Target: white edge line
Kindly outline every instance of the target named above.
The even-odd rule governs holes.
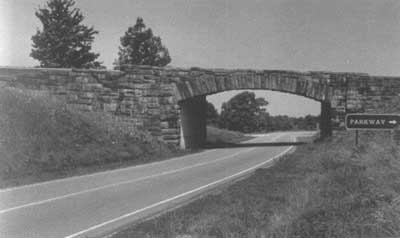
[[[208,184],[202,186],[197,188],[175,196],[161,201],[140,209],[136,210],[132,212],[113,219],[107,221],[96,225],[86,229],[70,235],[69,235],[64,238],[73,238],[88,232],[118,221],[128,217],[144,211],[180,198],[190,194],[201,190],[214,185],[230,179],[245,173],[252,170],[280,157],[290,151],[294,146],[290,146],[289,148],[268,160],[251,167],[247,169],[232,175],[223,178]]]
[[[23,205],[12,207],[2,210],[0,210],[0,214],[2,214],[15,210],[23,208],[42,204],[74,196],[86,193],[88,193],[104,189],[121,185],[126,184],[133,183],[161,176],[175,173],[189,169],[205,165],[214,163],[234,157],[238,155],[255,149],[253,148],[245,150],[239,151],[233,154],[225,156],[215,160],[203,163],[200,163],[185,167],[177,169],[167,171],[139,178],[106,185],[76,192],[63,195],[35,202],[23,204]]]
[[[173,161],[195,156],[198,155],[209,154],[207,153],[215,151],[218,149],[210,149],[212,150],[208,150],[198,153],[191,154],[178,157],[149,163],[137,165],[133,165],[128,167],[115,169],[111,169],[104,171],[87,174],[57,179],[52,180],[48,181],[24,185],[13,187],[8,188],[4,189],[0,189],[0,193],[27,188],[30,187],[34,187],[48,184],[53,183],[63,182],[65,181],[78,179],[86,177],[91,177],[107,173],[112,173],[138,168],[165,163],[169,161]]]

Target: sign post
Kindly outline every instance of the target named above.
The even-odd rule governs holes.
[[[358,142],[359,132],[357,129],[355,132],[355,145],[358,146]]]
[[[358,130],[388,130],[392,131],[400,127],[400,114],[367,114],[351,113],[346,115],[345,120],[345,125],[347,130],[356,130],[356,145],[358,145]]]

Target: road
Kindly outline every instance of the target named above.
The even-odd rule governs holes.
[[[258,167],[270,165],[272,161],[292,150],[294,146],[249,147],[214,149],[165,161],[64,179],[13,188],[0,190],[0,236],[16,238],[23,237],[53,237],[90,237],[108,232],[122,225],[156,213],[175,206],[207,190],[252,171]],[[263,135],[259,135],[254,139],[245,143],[276,142],[291,142],[297,136],[310,135],[310,132],[299,132],[285,133],[281,132]]]

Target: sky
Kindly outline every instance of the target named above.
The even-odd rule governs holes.
[[[94,27],[99,33],[96,37],[93,46],[94,51],[100,53],[100,59],[109,69],[117,56],[119,40],[129,26],[133,26],[138,16],[142,17],[146,25],[151,28],[155,34],[161,37],[163,43],[169,50],[172,59],[171,66],[182,67],[261,69],[281,69],[305,71],[316,70],[347,72],[363,72],[375,75],[400,76],[400,0],[247,0],[113,0],[76,0],[76,7],[80,8],[85,17],[84,24]],[[34,13],[39,6],[44,6],[46,0],[0,0],[0,66],[22,66],[27,67],[39,64],[29,56],[31,48],[31,37],[41,25]],[[265,96],[270,103],[268,109],[271,114],[287,114],[297,116],[319,113],[319,103],[297,96],[268,91],[256,91],[257,96]],[[207,97],[218,106],[235,93],[229,92]]]

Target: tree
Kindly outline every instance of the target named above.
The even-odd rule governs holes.
[[[99,33],[92,28],[81,24],[84,18],[79,9],[73,7],[76,3],[72,0],[49,0],[45,8],[39,8],[35,13],[41,22],[43,26],[42,30],[37,29],[36,35],[32,36],[33,46],[30,56],[39,61],[41,67],[61,67],[86,68],[101,67],[100,63],[95,60],[100,56],[98,54],[91,52],[92,47],[91,45],[94,39],[94,35]]]
[[[271,119],[272,118],[269,113],[264,110],[265,111],[261,111],[256,117],[256,131],[259,132],[267,132],[271,130],[271,124],[272,126]]]
[[[207,103],[207,110],[206,114],[207,120],[207,125],[210,125],[217,126],[219,122],[219,115],[216,109],[212,103],[208,102]]]
[[[246,132],[253,132],[257,130],[259,122],[258,118],[261,114],[264,115],[266,110],[265,107],[269,103],[263,98],[256,98],[254,93],[246,91],[238,94],[225,103],[223,103],[220,118],[220,126],[227,129],[237,131]]]
[[[120,38],[121,46],[119,47],[118,58],[114,64],[117,65],[132,64],[141,65],[164,66],[170,63],[171,61],[168,50],[161,42],[161,38],[157,36],[154,36],[152,31],[150,28],[146,28],[142,18],[139,17],[133,27],[129,27],[125,34]]]

